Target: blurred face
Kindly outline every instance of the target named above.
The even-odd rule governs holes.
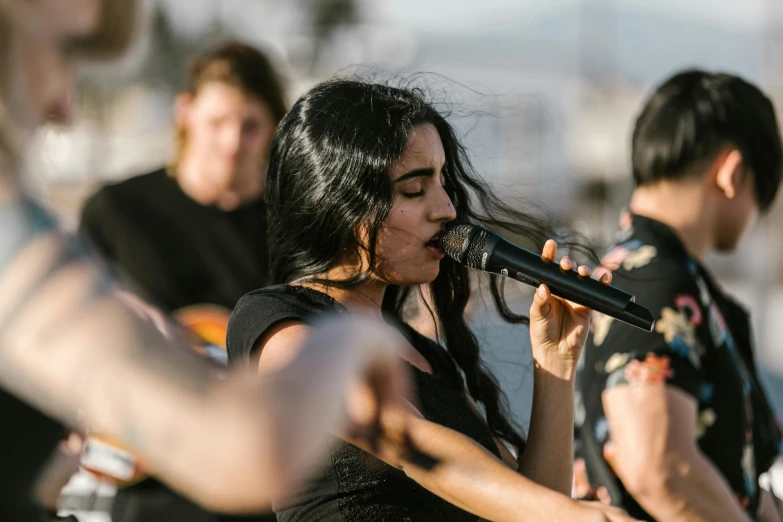
[[[740,177],[734,198],[724,200],[716,221],[716,250],[723,252],[729,252],[735,250],[746,231],[750,230],[757,220],[759,212],[754,178],[750,170],[745,170]]]
[[[186,134],[185,158],[199,173],[200,180],[218,192],[231,189],[249,179],[264,175],[272,136],[275,129],[275,121],[266,104],[245,94],[238,88],[217,81],[203,85],[194,97],[186,96],[180,100],[178,119]]]
[[[435,127],[430,124],[425,124],[413,128],[402,156],[391,166],[390,173],[394,188],[394,199],[392,208],[385,221],[379,236],[377,252],[379,261],[375,271],[378,277],[389,284],[408,285],[428,283],[434,280],[439,273],[440,261],[444,256],[440,241],[445,224],[455,219],[456,215],[452,202],[444,189],[445,179],[443,171],[445,155],[441,140]]]
[[[75,58],[70,51],[70,44],[80,38],[87,37],[97,29],[103,0],[28,0],[17,2],[21,9],[22,26],[12,36],[11,67],[8,105],[12,115],[21,129],[28,134],[47,119],[62,122],[68,122],[72,115],[72,101],[75,88]]]

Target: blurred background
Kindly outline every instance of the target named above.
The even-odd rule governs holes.
[[[636,113],[650,89],[678,69],[691,66],[738,74],[759,85],[783,109],[783,1],[771,0],[469,0],[146,0],[143,37],[121,63],[84,70],[77,122],[67,129],[49,127],[39,134],[28,181],[69,227],[75,227],[82,202],[101,184],[157,168],[169,159],[173,150],[172,113],[175,94],[184,84],[186,63],[194,54],[227,37],[243,39],[271,53],[288,78],[291,103],[309,86],[338,72],[372,72],[384,76],[421,74],[438,99],[452,102],[455,124],[461,130],[478,170],[510,199],[521,195],[553,211],[563,223],[590,237],[600,249],[608,244],[631,190],[630,135]],[[783,337],[774,330],[783,315],[783,233],[782,197],[735,254],[707,260],[723,285],[754,313],[758,362],[772,400],[783,417]],[[529,417],[532,381],[526,329],[502,325],[480,301],[473,309],[473,321],[487,347],[487,361],[497,369],[517,419],[525,426]],[[530,291],[509,287],[517,311],[528,309]],[[91,503],[100,503],[110,490],[93,489]]]

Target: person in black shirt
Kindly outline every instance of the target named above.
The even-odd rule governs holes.
[[[286,109],[281,80],[267,57],[255,49],[237,42],[228,42],[215,47],[195,59],[190,67],[190,87],[177,98],[176,113],[178,147],[176,160],[169,167],[103,187],[85,203],[80,228],[99,253],[132,282],[142,295],[168,312],[196,304],[219,305],[230,310],[240,296],[266,282],[268,267],[266,236],[266,210],[262,198],[267,159],[272,133]]]
[[[546,240],[545,224],[504,204],[472,170],[450,124],[425,101],[422,91],[338,78],[315,87],[299,99],[280,124],[273,139],[267,183],[273,286],[243,296],[232,314],[227,338],[230,361],[236,366],[256,368],[263,375],[287,365],[316,318],[330,312],[383,317],[398,328],[410,344],[403,356],[416,381],[416,404],[403,409],[362,408],[359,414],[380,419],[379,444],[371,445],[342,430],[320,472],[292,499],[274,499],[279,521],[314,521],[377,522],[385,520],[468,522],[482,518],[498,521],[628,521],[623,513],[601,505],[579,503],[569,498],[572,456],[574,366],[588,330],[589,310],[552,296],[544,284],[537,290],[529,320],[535,368],[535,394],[530,431],[525,440],[509,419],[499,387],[482,363],[478,341],[465,322],[464,311],[472,292],[467,268],[444,257],[440,241],[446,224],[456,218],[504,227],[538,241],[546,259],[554,259],[556,244]],[[429,340],[400,321],[409,289],[428,283],[441,344]],[[440,462],[435,467],[423,465],[398,446],[406,439]],[[508,311],[497,277],[492,279],[499,311],[509,320],[525,320]],[[569,271],[577,268],[567,257],[559,265]],[[480,215],[473,210],[473,203],[483,205]],[[400,426],[409,426],[408,436],[400,433]],[[585,277],[590,271],[584,266],[577,269]]]
[[[581,400],[586,411],[579,435],[589,483],[580,478],[582,489],[600,491],[600,496],[641,519],[674,522],[718,521],[781,520],[775,509],[759,512],[762,496],[758,477],[769,468],[780,451],[781,435],[759,380],[754,360],[748,312],[722,290],[702,260],[713,251],[733,251],[759,211],[769,209],[780,184],[783,153],[773,105],[756,87],[735,76],[688,69],[671,77],[652,94],[637,120],[633,136],[633,174],[636,187],[616,240],[602,264],[614,272],[615,284],[649,307],[658,320],[652,335],[596,314],[579,376]]]
[[[138,294],[170,313],[177,313],[187,306],[191,316],[197,307],[222,310],[226,321],[237,300],[245,293],[266,283],[268,268],[266,233],[266,208],[262,198],[267,159],[272,133],[286,110],[281,79],[268,58],[256,49],[238,42],[225,42],[195,58],[189,69],[189,88],[176,101],[177,155],[171,166],[102,188],[85,203],[81,223],[81,232],[118,273],[126,278]],[[174,496],[169,503],[158,486],[148,482],[118,492],[112,516],[115,522],[171,520],[176,512]],[[188,520],[212,520],[195,512],[193,506],[183,505],[179,509]]]

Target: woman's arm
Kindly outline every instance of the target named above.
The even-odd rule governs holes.
[[[574,380],[556,375],[539,363],[535,361],[534,374],[534,390],[530,424],[525,450],[519,460],[519,472],[534,481],[566,495],[570,495],[573,470]]]
[[[478,444],[466,436],[422,418],[414,408],[406,412],[385,415],[382,424],[388,435],[382,438],[383,442],[374,449],[369,447],[361,439],[345,438],[350,442],[375,455],[389,464],[402,470],[412,479],[430,491],[453,504],[487,520],[499,522],[533,520],[565,521],[580,520],[581,506],[571,499],[534,482],[511,469]],[[413,446],[439,460],[440,464],[432,469],[421,468],[398,451],[398,443],[392,434],[404,424]]]
[[[380,428],[379,438],[370,441],[364,436],[338,429],[337,435],[390,465],[402,470],[411,478],[428,490],[463,509],[484,519],[498,522],[540,520],[557,521],[609,521],[626,522],[632,520],[614,509],[604,506],[576,502],[567,496],[540,485],[514,471],[470,438],[424,419],[412,404],[389,404],[379,409],[366,388],[356,387],[348,395],[347,406],[353,419],[360,425],[368,425],[377,420]],[[298,323],[284,323],[271,330],[259,343],[259,370],[263,374],[271,369],[277,371],[298,353],[298,341],[307,335],[309,327]],[[408,451],[411,446],[438,461],[435,466],[424,465]]]
[[[570,496],[573,473],[574,386],[576,365],[588,335],[590,316],[590,310],[583,306],[552,296],[546,286],[542,285],[537,289],[530,310],[530,326],[531,344],[534,362],[534,393],[530,427],[525,450],[520,459],[519,471],[533,481]],[[543,248],[542,258],[554,262],[557,246],[554,241],[548,240]],[[559,262],[562,270],[573,270],[576,266],[566,257]],[[577,270],[581,276],[588,277],[591,271],[585,266],[579,266]],[[601,276],[601,282],[608,285],[612,278],[608,273]]]

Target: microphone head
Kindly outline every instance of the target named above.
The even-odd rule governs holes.
[[[457,262],[472,268],[480,268],[484,248],[489,238],[489,232],[480,226],[463,223],[447,226],[446,231],[442,238],[442,248],[445,254]]]

